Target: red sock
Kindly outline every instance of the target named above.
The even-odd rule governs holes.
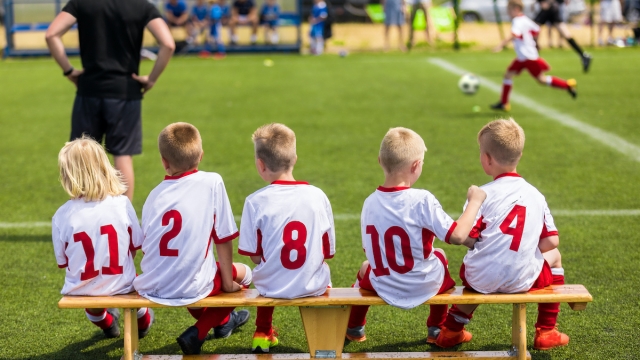
[[[444,325],[447,318],[448,312],[448,305],[430,305],[430,312],[426,323],[427,327],[434,327],[442,328]]]
[[[149,313],[148,309],[145,309],[145,313],[141,317],[139,314],[137,320],[138,328],[139,330],[143,330],[147,329],[150,325],[151,321],[151,317]]]
[[[510,80],[504,80],[503,83],[503,87],[501,99],[501,103],[505,105],[509,103],[509,98],[512,87],[512,81]]]
[[[464,330],[464,325],[470,321],[473,317],[473,313],[469,314],[465,314],[465,313],[458,309],[456,305],[452,305],[448,313],[444,326],[448,329],[452,331],[457,332]],[[466,322],[459,322],[458,319],[465,321]]]
[[[560,303],[539,303],[538,306],[538,317],[536,325],[535,324],[536,328],[547,329],[551,329],[555,328],[557,322],[557,318],[560,310]],[[557,275],[553,274],[553,285],[560,285],[564,284],[564,275]]]
[[[91,322],[97,326],[102,329],[106,329],[110,327],[111,327],[113,320],[113,316],[104,309],[103,308],[102,312],[97,313],[93,313],[88,310],[90,309],[85,309],[87,316]],[[95,318],[97,317],[101,317],[104,316],[104,319],[100,320],[96,320]]]
[[[360,326],[364,326],[366,323],[366,315],[370,306],[352,306],[349,320],[348,324],[348,328],[352,328]]]
[[[224,308],[206,308],[198,320],[195,325],[198,328],[199,334],[198,336],[200,340],[204,340],[211,329],[217,326],[224,324],[229,321],[229,315],[235,309],[232,307],[228,307]]]
[[[551,80],[550,86],[556,88],[567,90],[569,87],[566,80],[552,76],[550,76]]]
[[[191,316],[197,320],[201,317],[206,308],[187,308]]]
[[[274,307],[257,307],[257,315],[255,323],[256,327],[256,332],[261,332],[268,335],[271,333],[272,327],[272,322]]]

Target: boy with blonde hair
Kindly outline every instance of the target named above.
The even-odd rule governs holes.
[[[540,30],[540,26],[526,16],[523,11],[524,8],[522,0],[509,0],[508,5],[508,12],[512,19],[511,36],[504,40],[495,50],[495,52],[501,52],[508,43],[513,42],[517,58],[512,62],[504,76],[502,93],[500,102],[490,106],[495,110],[510,111],[510,104],[509,102],[510,94],[513,84],[513,78],[521,73],[525,69],[541,84],[560,89],[565,90],[575,99],[577,96],[577,83],[575,79],[564,80],[560,78],[548,75],[545,73],[551,69],[547,62],[539,56],[537,44],[537,40]]]
[[[66,143],[59,153],[58,160],[61,184],[71,199],[58,209],[52,220],[52,235],[54,251],[59,268],[66,268],[65,283],[61,293],[67,295],[109,296],[133,292],[132,282],[137,274],[133,260],[143,238],[136,213],[128,198],[123,195],[127,189],[119,172],[112,167],[102,146],[88,136]],[[101,328],[107,338],[120,337],[120,330],[118,324],[119,313],[117,309],[85,309],[86,316],[92,323]],[[152,309],[142,308],[138,310],[139,338],[146,336],[154,320],[154,315]]]
[[[564,271],[562,267],[560,254],[557,248],[559,241],[558,232],[544,197],[536,188],[527,182],[517,173],[516,168],[522,155],[525,141],[524,131],[513,119],[492,121],[483,127],[478,134],[481,164],[486,174],[492,176],[495,180],[481,187],[488,195],[480,210],[476,223],[466,242],[472,246],[465,257],[460,272],[460,276],[465,286],[482,293],[515,293],[537,290],[553,284],[564,284]],[[559,303],[539,304],[534,349],[545,350],[569,344],[569,337],[556,329],[556,322],[559,311]],[[464,329],[478,305],[453,305],[435,345],[446,348],[471,340],[471,334]]]
[[[399,127],[390,129],[382,140],[378,160],[384,172],[385,178],[384,184],[365,200],[361,216],[362,243],[367,259],[361,266],[354,287],[374,291],[388,304],[403,309],[410,309],[420,305],[435,295],[445,292],[456,285],[450,276],[444,251],[432,248],[435,236],[448,244],[465,245],[468,232],[472,229],[476,215],[486,195],[482,190],[475,186],[470,187],[467,194],[469,205],[457,221],[453,221],[444,211],[436,198],[429,191],[411,188],[421,175],[426,147],[422,138],[412,130]],[[368,306],[353,306],[349,320],[346,338],[357,342],[366,341],[365,328]],[[428,330],[427,343],[434,343],[447,315],[447,305],[431,305],[427,324]]]
[[[295,180],[292,173],[297,160],[295,133],[283,124],[272,123],[258,128],[252,136],[255,152],[255,163],[258,173],[263,180],[270,184],[247,197],[244,205],[241,224],[241,232],[238,250],[240,254],[250,256],[252,261],[257,264],[253,271],[253,280],[256,288],[262,296],[288,299],[322,295],[331,284],[329,267],[323,260],[333,258],[335,251],[335,234],[333,218],[330,202],[322,190],[305,182]],[[270,347],[278,345],[278,340],[272,326],[273,307],[257,307],[256,330],[253,337],[252,350],[258,352],[269,352]]]
[[[143,207],[142,226],[144,237],[142,248],[145,255],[141,263],[142,274],[134,280],[134,286],[140,295],[157,303],[172,306],[184,306],[223,292],[234,292],[241,289],[241,285],[248,286],[251,281],[251,271],[246,265],[232,262],[233,245],[231,241],[239,236],[222,177],[217,173],[198,171],[198,165],[203,157],[202,142],[199,132],[193,125],[186,123],[174,123],[166,127],[159,135],[158,144],[162,162],[167,176],[149,195]],[[230,308],[187,308],[197,322],[176,339],[185,355],[198,354],[210,330],[214,328],[214,337],[229,337],[234,329],[248,322],[249,314],[245,309],[237,312]],[[219,264],[215,262],[212,241],[216,248]]]

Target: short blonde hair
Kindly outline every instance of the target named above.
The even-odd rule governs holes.
[[[381,144],[379,154],[381,166],[388,173],[394,173],[409,165],[414,161],[424,159],[424,154],[427,150],[424,140],[413,130],[401,127],[396,127],[389,130],[384,137]]]
[[[478,133],[478,142],[482,150],[490,155],[501,165],[516,165],[519,161],[523,152],[525,141],[525,135],[523,129],[511,118],[507,120],[503,119],[495,120],[485,125]]]
[[[296,140],[295,133],[291,129],[284,125],[279,123],[272,123],[259,127],[252,135],[252,140],[254,143],[256,157],[264,162],[266,167],[272,172],[285,171],[291,169],[295,163],[297,157],[296,152]]]
[[[65,191],[74,199],[83,198],[86,202],[103,200],[108,196],[117,196],[126,192],[127,188],[119,171],[112,167],[104,149],[99,143],[85,135],[83,137],[66,143],[59,153],[58,162],[61,184]]]
[[[162,157],[169,162],[169,164],[177,170],[184,171],[196,168],[200,162],[203,151],[202,146],[202,140],[199,132],[197,128],[189,123],[182,122],[178,122],[169,125],[162,130],[158,138],[158,145],[159,151]]]
[[[509,0],[508,3],[507,7],[510,8],[517,7],[521,10],[524,10],[524,5],[522,0]]]

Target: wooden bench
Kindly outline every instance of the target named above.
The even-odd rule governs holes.
[[[189,307],[227,307],[294,306],[299,307],[308,343],[310,353],[306,354],[230,355],[215,355],[185,356],[185,359],[294,359],[327,358],[359,359],[363,358],[424,359],[452,358],[457,359],[530,359],[530,355],[526,349],[527,342],[526,321],[526,303],[568,303],[573,310],[584,310],[592,297],[583,285],[560,285],[533,292],[514,294],[481,294],[458,287],[447,292],[433,297],[424,304],[513,304],[512,329],[512,348],[507,351],[477,352],[423,352],[342,354],[351,305],[388,305],[373,292],[348,288],[331,288],[323,296],[286,300],[261,297],[256,290],[245,290],[235,293],[223,294],[201,300]],[[59,308],[124,308],[124,360],[169,360],[182,359],[184,356],[147,355],[143,356],[138,351],[138,336],[136,316],[137,309],[141,307],[157,308],[166,306],[152,302],[135,294],[102,297],[65,296],[58,303]]]

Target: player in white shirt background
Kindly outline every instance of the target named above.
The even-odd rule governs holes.
[[[203,156],[202,142],[199,132],[193,125],[185,123],[175,123],[166,127],[160,134],[158,139],[159,149],[167,176],[149,195],[143,207],[142,228],[144,235],[142,250],[145,255],[141,262],[142,273],[134,281],[134,286],[140,295],[155,302],[170,306],[183,306],[222,292],[234,292],[240,290],[242,285],[250,285],[251,271],[245,264],[232,264],[233,245],[231,241],[237,237],[238,233],[224,184],[219,174],[196,170]],[[178,343],[186,355],[199,353],[209,331],[214,328],[214,337],[228,337],[234,329],[248,321],[249,313],[245,309],[237,312],[230,308],[188,309],[198,321],[177,338]],[[215,261],[213,250],[215,244],[219,265]]]
[[[65,295],[108,296],[129,293],[133,291],[132,283],[136,275],[134,261],[136,250],[142,241],[142,234],[135,211],[128,198],[123,195],[127,189],[119,172],[112,167],[102,146],[90,138],[84,137],[67,143],[61,150],[58,157],[61,184],[71,199],[58,209],[52,220],[52,237],[54,251],[59,268],[66,268],[65,283],[61,293]],[[112,338],[121,336],[118,324],[119,313],[117,309],[84,309],[89,320],[102,329],[106,337]],[[138,312],[138,327],[140,338],[146,336],[153,321],[152,309],[142,308]]]
[[[508,68],[503,80],[503,88],[500,102],[490,106],[492,109],[497,110],[510,111],[510,106],[509,99],[513,84],[513,78],[518,75],[525,69],[541,84],[555,88],[565,90],[575,99],[577,96],[577,83],[575,79],[565,80],[545,73],[551,69],[546,61],[539,56],[537,41],[538,35],[540,31],[540,27],[523,13],[523,8],[522,0],[509,0],[508,5],[508,12],[512,19],[511,36],[504,40],[495,50],[495,52],[501,52],[508,43],[513,42],[517,57]]]
[[[493,181],[481,187],[488,195],[481,207],[476,225],[469,235],[468,244],[474,244],[465,257],[460,272],[463,285],[482,293],[515,293],[537,290],[553,284],[557,285],[564,284],[564,271],[558,249],[559,240],[558,233],[544,196],[533,186],[518,175],[516,168],[521,157],[525,141],[524,131],[513,119],[492,121],[481,129],[478,135],[481,163],[485,173],[493,177]],[[557,330],[556,325],[560,303],[539,304],[534,349],[545,350],[569,344],[569,337]],[[471,319],[474,311],[478,305],[453,305],[435,345],[447,348],[471,340],[472,335],[463,328]]]
[[[323,260],[332,258],[335,253],[335,230],[330,202],[322,190],[305,182],[294,180],[293,169],[297,161],[295,133],[283,124],[274,123],[262,126],[255,131],[252,137],[255,148],[255,162],[258,173],[263,180],[270,184],[247,197],[243,210],[238,251],[242,255],[249,256],[257,265],[253,270],[253,283],[261,295],[266,297],[290,299],[308,296],[321,296],[331,284],[330,268]],[[269,352],[269,348],[278,345],[278,340],[272,326],[274,307],[257,307],[256,332],[253,337],[252,350],[258,352]]]
[[[391,128],[385,136],[380,147],[379,162],[385,174],[385,183],[365,200],[361,216],[362,245],[367,257],[358,274],[354,287],[374,291],[387,303],[402,309],[410,309],[420,305],[435,295],[447,291],[456,285],[450,276],[444,251],[432,248],[435,236],[444,242],[458,245],[463,244],[474,224],[477,213],[486,195],[482,190],[475,186],[470,187],[467,196],[469,204],[456,223],[445,213],[437,199],[429,191],[411,188],[421,175],[426,147],[422,138],[412,130],[404,128]],[[366,340],[365,328],[368,306],[352,306],[346,337],[351,341],[361,342]],[[427,325],[428,331],[427,342],[434,343],[447,315],[447,305],[431,305]]]

